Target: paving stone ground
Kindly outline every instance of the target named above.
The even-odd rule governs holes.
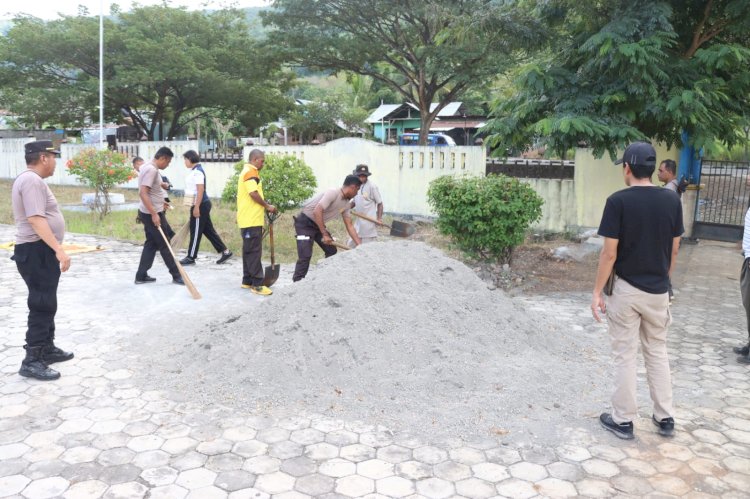
[[[677,435],[670,441],[657,436],[651,423],[647,399],[642,398],[635,442],[624,442],[598,428],[592,415],[582,415],[583,425],[559,429],[566,436],[561,444],[507,444],[500,436],[422,438],[414,436],[407,428],[387,428],[362,421],[348,421],[317,414],[290,412],[281,418],[263,412],[241,413],[222,406],[204,406],[173,399],[133,380],[133,373],[149,369],[125,349],[127,334],[146,322],[168,328],[167,311],[192,305],[194,313],[219,315],[240,304],[251,308],[260,299],[238,289],[239,259],[215,267],[207,254],[191,272],[201,284],[204,300],[192,303],[184,290],[168,283],[168,276],[158,257],[152,274],[160,280],[154,285],[134,286],[132,280],[140,249],[135,245],[79,235],[68,235],[68,242],[106,246],[106,251],[74,255],[72,270],[62,278],[57,326],[59,345],[76,352],[75,360],[57,365],[64,376],[53,382],[37,382],[16,375],[23,353],[27,292],[7,252],[0,255],[0,498],[186,498],[425,497],[429,498],[550,497],[747,497],[750,490],[750,369],[736,363],[730,348],[747,338],[738,288],[740,257],[735,245],[706,242],[683,248],[675,284],[678,291],[670,342],[677,410]],[[594,328],[606,335],[606,327],[592,323],[587,294],[573,293],[518,298],[533,308],[550,311],[575,330]],[[0,241],[13,240],[13,227],[0,225]],[[645,384],[645,373],[641,367],[638,383]]]

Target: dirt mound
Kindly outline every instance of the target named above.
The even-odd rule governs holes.
[[[167,370],[181,375],[160,377],[172,388],[182,391],[195,390],[202,399],[249,408],[294,407],[386,424],[396,429],[465,435],[492,434],[554,433],[549,424],[533,424],[581,417],[581,413],[598,408],[605,395],[591,383],[602,380],[592,373],[591,361],[583,355],[592,348],[585,334],[561,330],[553,319],[540,312],[531,312],[519,301],[515,301],[500,291],[491,291],[469,268],[428,245],[403,240],[369,244],[326,260],[311,269],[305,281],[277,289],[273,296],[245,315],[197,328],[183,345],[171,344]]]

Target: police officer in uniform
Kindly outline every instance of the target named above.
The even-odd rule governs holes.
[[[71,261],[62,246],[65,227],[64,219],[59,209],[56,199],[43,179],[53,176],[56,165],[56,157],[59,153],[50,141],[35,141],[25,144],[25,157],[27,169],[18,175],[12,186],[12,207],[17,230],[13,256],[19,273],[28,287],[28,326],[26,334],[26,354],[19,371],[20,375],[41,380],[52,380],[60,378],[60,372],[50,368],[49,364],[70,360],[74,355],[55,346],[55,317],[57,309],[57,289],[61,273],[69,269]]]

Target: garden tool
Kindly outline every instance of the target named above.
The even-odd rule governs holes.
[[[274,243],[273,232],[273,223],[280,216],[277,212],[276,214],[266,213],[268,221],[268,230],[270,251],[271,265],[265,267],[264,279],[262,285],[269,287],[277,281],[280,271],[280,265],[275,263]]]
[[[397,237],[409,237],[415,233],[416,229],[413,225],[407,223],[394,220],[391,225],[380,222],[373,218],[353,211],[350,211],[351,215],[355,216],[380,226],[382,226],[390,229],[390,236]]]

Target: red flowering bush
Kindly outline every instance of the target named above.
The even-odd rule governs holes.
[[[67,168],[80,182],[88,185],[95,190],[95,196],[94,209],[99,212],[102,219],[110,211],[109,192],[112,187],[126,182],[137,176],[125,155],[115,151],[90,148],[81,151],[66,164]]]

